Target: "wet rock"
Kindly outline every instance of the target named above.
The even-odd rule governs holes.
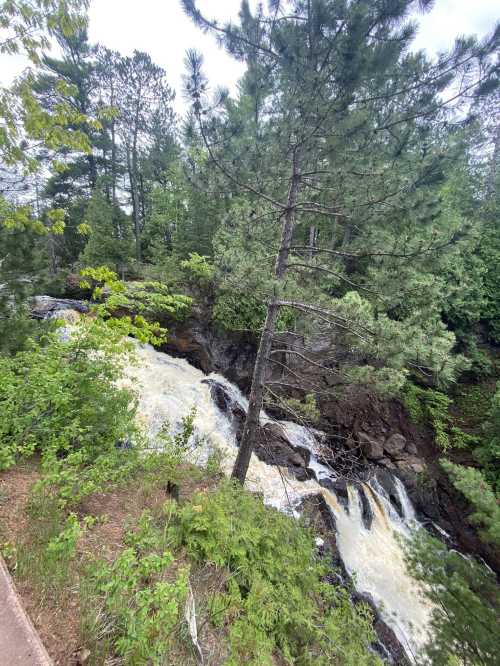
[[[383,659],[385,663],[393,664],[395,666],[410,666],[410,663],[402,646],[395,633],[386,623],[382,618],[380,613],[371,595],[367,593],[361,593],[355,590],[352,596],[354,602],[367,604],[372,610],[374,614],[374,628],[377,635],[378,639],[372,646],[375,652]]]
[[[386,440],[383,447],[389,456],[396,456],[404,450],[406,446],[407,441],[405,437],[399,433],[394,433]]]
[[[318,481],[321,486],[334,493],[338,500],[341,505],[348,511],[349,506],[348,485],[346,480],[342,479],[335,480],[330,478],[323,478]]]
[[[365,457],[370,460],[376,460],[384,457],[384,447],[383,442],[373,437],[362,431],[357,433],[357,440],[359,441],[361,449]]]
[[[299,480],[306,480],[312,476],[311,471],[307,469],[310,457],[310,452],[306,449],[292,446],[286,437],[282,428],[278,423],[268,423],[259,428],[257,442],[254,451],[258,458],[268,464],[285,467]]]
[[[233,400],[222,383],[210,378],[202,380],[202,383],[207,384],[210,388],[212,398],[217,406],[224,414],[228,414],[230,412],[233,405]]]
[[[394,475],[386,470],[377,470],[375,477],[378,482],[385,492],[391,503],[402,518],[404,514],[399,493],[396,486]]]
[[[368,530],[370,529],[373,521],[374,515],[373,510],[371,506],[370,501],[367,495],[363,486],[358,486],[358,490],[361,502],[362,518],[364,526]]]

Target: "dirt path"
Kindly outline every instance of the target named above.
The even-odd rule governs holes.
[[[21,605],[12,580],[4,562],[0,555],[0,666],[52,666],[52,662],[29,618]]]

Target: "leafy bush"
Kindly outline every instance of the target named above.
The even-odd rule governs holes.
[[[476,457],[484,468],[484,473],[487,479],[491,484],[496,492],[500,494],[500,382],[492,398],[486,421],[483,426],[483,435],[480,445],[474,452]]]
[[[91,575],[95,592],[105,613],[107,626],[111,628],[113,649],[128,664],[164,664],[173,643],[173,632],[180,623],[182,611],[188,588],[188,570],[173,571],[174,556],[166,547],[165,532],[156,528],[150,514],[144,513],[140,521],[137,530],[128,534],[125,541],[126,547],[111,564],[101,560],[93,566]]]
[[[265,507],[260,499],[227,480],[213,493],[198,493],[189,504],[177,510],[170,528],[174,543],[185,548],[190,557],[199,562],[209,562],[218,567],[227,567],[231,574],[225,590],[213,600],[212,615],[220,623],[225,618],[230,623],[229,636],[231,653],[226,665],[235,666],[243,663],[261,666],[273,664],[273,654],[278,650],[287,663],[314,664],[375,664],[379,661],[366,650],[373,637],[370,611],[364,605],[353,607],[346,590],[333,587],[322,581],[328,566],[316,558],[312,536],[302,525],[273,509]]]
[[[118,279],[117,274],[106,266],[93,267],[81,270],[82,281],[80,287],[92,289],[92,295],[95,300],[103,302],[93,308],[100,316],[108,320],[109,324],[121,330],[123,334],[131,334],[142,342],[148,342],[156,346],[162,344],[166,341],[167,329],[161,327],[155,318],[167,315],[176,319],[181,319],[189,312],[192,302],[190,297],[179,294],[171,294],[168,285],[154,281],[131,283],[126,283]],[[112,319],[115,315],[122,315],[118,318]]]
[[[224,289],[219,289],[213,312],[214,319],[227,330],[234,331],[245,331],[256,332],[260,330],[264,324],[266,313],[266,306],[265,301],[249,291],[244,292],[234,289]],[[279,332],[292,328],[295,317],[294,312],[289,308],[281,308],[276,327]]]
[[[302,417],[313,423],[318,422],[320,418],[320,414],[314,394],[310,393],[305,396],[303,400],[301,400],[294,398],[287,398],[284,402],[293,414],[297,414]]]
[[[444,459],[441,464],[452,480],[454,486],[470,501],[474,508],[474,512],[471,517],[472,522],[485,526],[481,533],[484,539],[500,545],[500,506],[498,498],[492,488],[485,479],[483,474],[478,469],[456,465]]]
[[[130,361],[131,349],[118,334],[100,320],[85,320],[68,336],[50,332],[40,343],[32,342],[31,347],[10,358],[0,357],[0,469],[7,469],[20,458],[30,456],[38,450],[48,467],[71,455],[79,457],[79,467],[109,449],[115,449],[117,443],[131,437],[134,430],[134,400],[131,392],[117,386],[124,364]]]
[[[188,275],[196,279],[203,284],[205,284],[213,280],[215,273],[215,268],[209,261],[208,257],[200,255],[197,253],[189,253],[189,259],[180,262],[181,266]]]

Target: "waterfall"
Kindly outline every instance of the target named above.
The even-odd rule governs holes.
[[[344,508],[333,493],[320,486],[318,481],[324,478],[334,478],[334,473],[315,459],[320,447],[314,433],[298,424],[285,421],[280,423],[291,444],[311,451],[310,467],[317,479],[300,482],[280,468],[266,464],[252,454],[246,484],[247,489],[261,493],[266,503],[291,513],[305,496],[322,493],[335,519],[339,552],[347,571],[353,578],[357,591],[371,597],[385,622],[391,627],[410,657],[421,648],[426,639],[431,606],[424,601],[417,583],[407,573],[398,536],[407,536],[413,527],[416,516],[401,480],[393,479],[403,516],[396,511],[386,492],[375,479],[359,488],[348,486],[348,507]],[[216,447],[223,452],[223,470],[229,476],[237,453],[235,434],[230,419],[218,409],[213,400],[206,376],[183,359],[173,358],[146,345],[137,345],[138,362],[128,369],[128,384],[138,392],[140,420],[152,439],[166,421],[174,428],[192,407],[196,408],[195,429],[198,438],[202,443],[195,463],[205,459],[212,448]],[[247,401],[238,388],[219,375],[214,374],[208,377],[221,384],[232,401],[243,409],[247,408]],[[364,492],[373,516],[369,530],[364,523],[360,492]],[[261,420],[264,424],[271,418],[263,412]]]
[[[280,425],[289,442],[310,452],[309,468],[316,478],[300,482],[285,469],[265,463],[252,454],[246,482],[247,489],[261,493],[266,504],[293,514],[306,495],[322,494],[335,520],[337,545],[345,567],[359,593],[370,596],[384,620],[393,630],[411,659],[426,642],[432,605],[423,598],[419,584],[408,575],[398,537],[408,536],[416,526],[415,513],[402,482],[394,477],[394,488],[397,498],[398,512],[385,489],[374,479],[356,487],[352,485],[347,487],[348,501],[346,507],[341,504],[335,494],[320,485],[319,481],[336,478],[334,471],[319,462],[321,434],[293,422],[281,421]],[[153,446],[160,429],[168,424],[173,431],[192,408],[196,409],[195,436],[199,444],[192,462],[203,463],[214,448],[221,450],[223,472],[230,475],[237,452],[237,444],[232,420],[220,411],[212,398],[211,389],[203,372],[195,368],[187,361],[157,351],[151,346],[137,344],[137,361],[126,369],[123,385],[135,390],[138,397],[138,418]],[[246,411],[248,403],[237,387],[219,375],[213,374],[207,378],[222,385],[231,402]],[[67,310],[54,312],[52,316],[65,320],[66,326],[62,330],[63,339],[69,335],[79,316]],[[369,529],[363,518],[367,502],[372,515]],[[264,411],[261,416],[262,425],[272,420]]]
[[[408,575],[398,537],[407,537],[413,528],[414,513],[402,483],[397,486],[405,516],[401,519],[384,492],[378,492],[375,484],[362,484],[361,490],[350,486],[348,490],[349,503],[347,511],[333,494],[324,489],[323,494],[336,520],[336,535],[338,549],[347,571],[353,577],[358,591],[371,597],[378,609],[382,618],[393,630],[410,657],[418,652],[426,642],[432,605],[423,599],[419,585]],[[373,513],[373,517],[369,530],[364,525],[360,492],[364,492]]]
[[[231,421],[220,411],[212,400],[210,388],[205,381],[206,377],[202,371],[195,368],[184,359],[173,358],[146,345],[137,345],[138,362],[128,369],[127,384],[138,392],[138,417],[152,441],[165,423],[169,423],[174,429],[192,408],[196,408],[195,426],[196,436],[203,444],[195,454],[197,458],[193,462],[202,462],[214,447],[223,452],[222,466],[225,473],[230,475],[237,453],[236,440]],[[265,503],[291,512],[305,495],[319,493],[321,489],[315,480],[300,482],[281,468],[268,465],[252,455],[248,472],[246,485],[250,490],[262,493]],[[247,406],[246,400],[236,387],[214,373],[211,378],[223,384],[233,400],[243,408]]]

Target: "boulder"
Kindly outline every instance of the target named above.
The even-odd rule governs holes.
[[[31,302],[31,316],[36,319],[45,319],[49,317],[51,313],[63,311],[75,311],[82,314],[89,312],[89,305],[83,301],[71,299],[58,299],[48,296],[40,295],[42,296],[35,296]]]
[[[361,501],[362,519],[364,526],[368,531],[371,527],[374,516],[373,510],[369,499],[363,486],[359,485],[357,487],[359,495]]]
[[[396,466],[394,462],[389,458],[384,457],[378,460],[377,459],[377,464],[382,466],[386,468],[386,469],[395,470]]]
[[[225,414],[229,415],[232,410],[234,402],[223,384],[211,378],[208,378],[201,381],[210,387],[211,397],[219,409]]]
[[[424,472],[426,468],[425,462],[421,459],[415,456],[408,455],[401,459],[396,462],[398,469],[405,471],[410,471],[416,474],[419,474]]]
[[[416,445],[414,442],[410,441],[411,442],[407,442],[406,448],[406,452],[413,456],[417,456],[418,454],[418,450]]]
[[[343,479],[321,478],[318,483],[323,487],[334,493],[338,500],[341,505],[348,511],[349,505],[348,486],[347,481]]]
[[[269,464],[285,467],[300,480],[304,480],[310,477],[310,472],[307,468],[311,454],[308,450],[292,446],[284,434],[283,430],[278,423],[266,423],[264,426],[260,427],[256,446],[255,447],[255,453],[259,459]]]
[[[394,433],[386,440],[383,447],[386,452],[389,456],[395,457],[403,451],[406,447],[407,441],[405,437],[399,433]]]
[[[384,447],[383,442],[368,435],[367,433],[361,431],[357,433],[356,437],[360,445],[361,450],[366,458],[370,460],[377,460],[384,457]]]

